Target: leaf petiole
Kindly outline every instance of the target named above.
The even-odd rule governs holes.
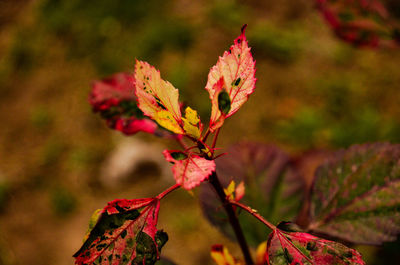
[[[230,204],[237,206],[241,208],[246,211],[252,215],[257,219],[263,223],[269,228],[272,230],[276,230],[277,228],[276,226],[269,222],[263,217],[255,210],[246,205],[243,204],[239,202],[233,201],[229,201]]]
[[[160,200],[171,192],[179,188],[180,188],[181,185],[180,184],[176,184],[168,188],[162,192],[158,195],[155,197],[159,200]]]

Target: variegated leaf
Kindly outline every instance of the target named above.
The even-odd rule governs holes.
[[[400,145],[394,145],[387,143],[377,143],[373,144],[355,145],[346,150],[339,151],[330,161],[324,164],[317,169],[311,195],[311,201],[310,214],[311,222],[309,226],[310,230],[331,235],[354,243],[377,244],[387,241],[393,241],[400,232]]]
[[[339,265],[364,265],[365,263],[362,259],[361,255],[355,250],[349,248],[344,245],[337,242],[322,239],[311,235],[307,233],[297,232],[287,232],[279,229],[276,229],[270,234],[267,245],[266,260],[269,265],[284,265],[288,264],[309,265],[330,265],[334,264]]]
[[[91,230],[83,245],[75,255],[75,264],[80,265],[96,265],[149,264],[153,264],[160,258],[159,253],[162,247],[168,239],[167,234],[161,230],[157,231],[156,227],[159,208],[159,200],[154,198],[147,199],[125,200],[125,199],[111,201],[99,214],[98,220],[95,225]]]
[[[255,62],[250,51],[245,35],[246,24],[242,29],[242,33],[234,42],[234,43],[227,52],[226,50],[221,58],[220,56],[216,65],[212,67],[209,73],[206,89],[209,93],[210,98],[212,102],[212,109],[210,123],[210,128],[211,132],[222,126],[224,118],[233,115],[247,100],[250,94],[252,94],[255,88],[255,84],[256,80],[255,75]],[[226,99],[230,100],[228,105]],[[224,98],[225,94],[229,97]]]
[[[202,157],[189,153],[188,154],[180,151],[173,151],[165,150],[163,153],[167,161],[173,163],[172,171],[177,184],[182,185],[185,189],[189,190],[197,186],[209,177],[215,169],[215,164],[213,160],[208,160]]]

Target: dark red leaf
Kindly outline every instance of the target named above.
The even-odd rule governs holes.
[[[319,167],[316,173],[311,195],[310,215],[311,221],[309,229],[316,232],[328,234],[354,243],[377,244],[387,241],[394,241],[400,229],[400,145],[392,145],[388,143],[377,143],[351,146],[348,150],[337,151],[333,159]]]
[[[96,224],[90,232],[88,237],[81,248],[74,256],[76,265],[93,264],[105,265],[132,264],[153,264],[160,258],[159,253],[162,247],[168,239],[167,234],[161,230],[157,231],[156,227],[159,208],[159,200],[154,198],[147,199],[123,200],[115,200],[111,202],[101,211]]]

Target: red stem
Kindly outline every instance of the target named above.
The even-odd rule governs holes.
[[[202,141],[206,142],[207,139],[210,133],[210,129],[208,127],[204,137],[203,136]]]
[[[235,201],[230,201],[230,204],[235,205],[243,209],[252,215],[257,219],[263,223],[272,230],[276,230],[277,229],[276,226],[275,226],[266,220],[255,210],[246,205],[243,204]]]
[[[160,200],[171,192],[177,189],[181,186],[180,184],[176,184],[174,185],[163,191],[163,192],[156,196],[156,198]]]
[[[212,153],[214,153],[214,149],[216,145],[217,140],[220,130],[220,128],[218,128],[214,137],[213,142],[211,147]]]

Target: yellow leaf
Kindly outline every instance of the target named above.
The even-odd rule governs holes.
[[[175,133],[179,134],[183,134],[184,132],[178,123],[174,118],[171,113],[165,110],[161,110],[161,111],[156,112],[153,118],[159,125]]]
[[[189,122],[194,125],[197,125],[200,121],[200,120],[198,116],[197,111],[192,109],[189,107],[188,106],[185,110],[185,117],[187,120]]]
[[[138,105],[145,115],[153,119],[161,126],[177,134],[184,134],[184,130],[182,127],[183,122],[178,99],[179,97],[179,92],[172,84],[162,79],[158,70],[157,70],[152,66],[145,62],[140,61],[136,61],[135,70],[135,92],[138,99]]]
[[[182,118],[183,122],[183,128],[186,133],[187,134],[197,139],[199,139],[201,134],[201,125],[200,120],[198,116],[197,111],[194,110],[189,107],[188,106],[185,110],[185,118]]]
[[[225,187],[224,189],[225,195],[231,200],[235,199],[233,194],[235,190],[235,186],[236,186],[235,182],[232,180],[226,189]]]
[[[217,265],[237,265],[241,264],[239,262],[235,262],[235,260],[226,247],[221,245],[214,245],[212,248],[211,252],[211,256]]]

